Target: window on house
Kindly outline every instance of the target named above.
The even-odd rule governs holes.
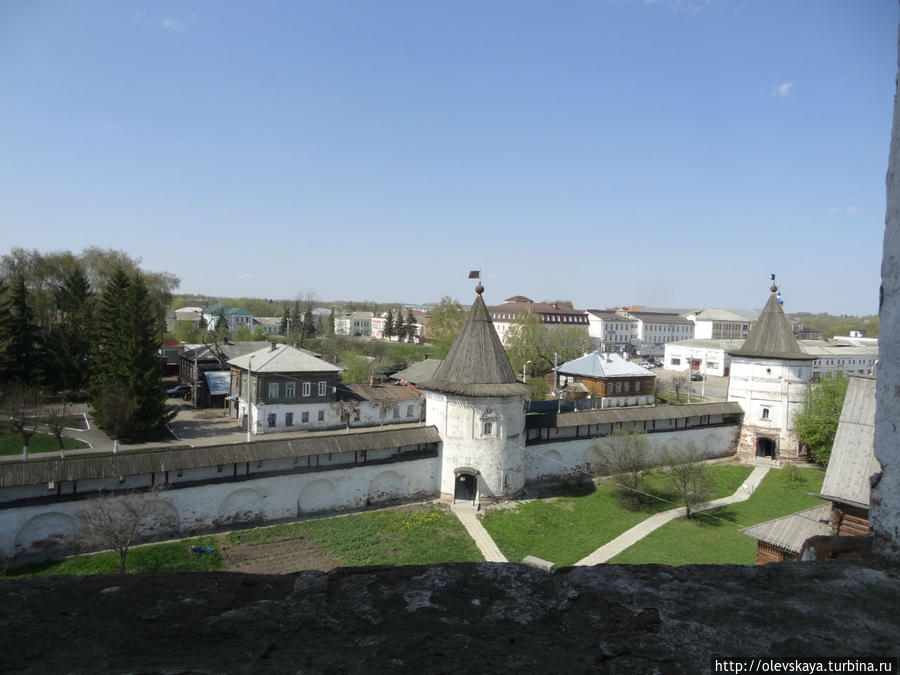
[[[309,412],[302,412],[301,415],[301,421],[304,425],[305,424],[309,422]]]
[[[768,419],[769,417],[769,409],[767,408],[763,408],[762,411],[762,418],[764,419]]]
[[[394,419],[398,419],[400,415],[399,414],[399,406],[395,406],[392,411],[392,416]]]
[[[630,389],[630,383],[626,381],[624,384],[624,392],[628,393]]]
[[[407,417],[413,417],[414,415],[414,406],[412,405],[408,405],[407,410]]]
[[[487,421],[489,422],[483,422],[483,434],[484,436],[488,436],[492,435],[493,427],[492,422]]]
[[[616,382],[615,385],[615,389],[616,393],[621,393],[622,389],[622,383],[620,382]]]
[[[639,382],[635,382],[635,392],[640,392],[641,387],[641,383],[638,381]]]
[[[606,385],[606,393],[610,395],[613,391],[613,383],[609,381]]]
[[[296,382],[285,382],[284,394],[285,398],[296,398]]]
[[[320,422],[324,421],[324,410],[319,410],[318,413],[318,421]]]
[[[279,398],[279,382],[272,382],[268,384],[268,397],[271,401]]]
[[[293,414],[292,412],[289,412],[285,413],[285,426],[293,426]]]
[[[276,425],[277,417],[276,413],[269,413],[267,416],[267,424],[269,428],[274,428]]]
[[[309,397],[311,394],[311,383],[307,382],[303,382],[302,385],[302,396],[305,397]]]
[[[323,398],[326,394],[326,383],[325,381],[322,381],[318,382],[318,396]]]
[[[671,358],[671,365],[680,365],[681,361],[681,359],[679,358]]]

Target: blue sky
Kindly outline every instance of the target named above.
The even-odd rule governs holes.
[[[92,245],[124,249],[150,269],[171,271],[182,279],[181,292],[288,299],[312,290],[320,297],[427,303],[447,294],[469,303],[473,296],[468,270],[482,269],[489,304],[518,293],[538,300],[571,299],[580,308],[633,304],[751,308],[765,303],[769,272],[777,272],[788,312],[876,313],[885,205],[884,191],[897,60],[898,4],[892,1],[691,0],[558,2],[398,2],[45,2],[6,0],[0,6],[0,248],[77,249]]]

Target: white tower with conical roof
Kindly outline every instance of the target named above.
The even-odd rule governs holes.
[[[743,407],[744,417],[737,449],[739,454],[773,458],[795,458],[799,456],[799,443],[793,427],[794,416],[805,406],[810,386],[813,356],[806,354],[800,347],[779,302],[773,274],[773,282],[769,299],[740,349],[729,352],[732,357],[727,400],[737,402]]]
[[[525,403],[528,386],[518,382],[482,299],[483,287],[480,282],[476,288],[477,297],[456,340],[431,380],[419,384],[426,397],[426,423],[437,427],[443,442],[440,455],[440,490],[442,497],[459,501],[488,501],[514,496],[522,490],[525,480]]]

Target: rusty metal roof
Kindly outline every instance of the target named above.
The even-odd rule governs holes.
[[[43,459],[0,463],[0,488],[44,484],[54,481],[72,481],[109,478],[210,467],[226,464],[298,457],[331,453],[344,453],[368,450],[377,450],[437,442],[441,440],[435,426],[382,430],[347,434],[343,432],[326,435],[315,435],[212,446],[165,448],[110,454],[78,455],[65,458]]]

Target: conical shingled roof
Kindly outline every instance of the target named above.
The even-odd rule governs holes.
[[[476,299],[453,345],[432,378],[416,385],[421,389],[466,396],[511,397],[525,395],[529,387],[518,382],[494,327],[481,294],[484,288],[479,285]]]
[[[787,318],[784,314],[776,295],[777,288],[774,284],[771,288],[771,295],[740,349],[728,352],[733,356],[746,357],[805,360],[815,360],[816,356],[811,356],[802,350],[793,334],[793,330]]]

